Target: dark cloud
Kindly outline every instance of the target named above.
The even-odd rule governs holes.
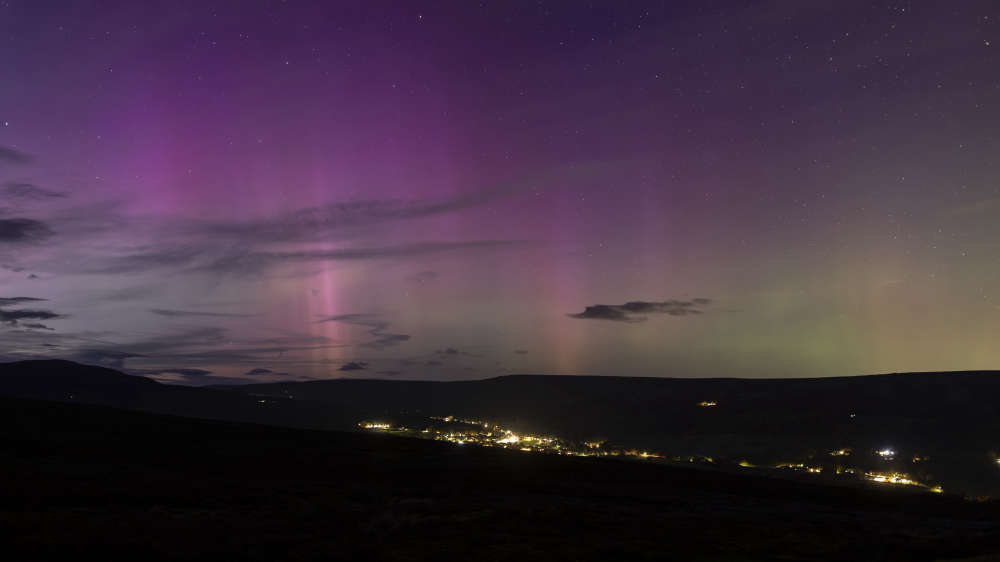
[[[245,375],[255,376],[259,375],[272,374],[273,372],[272,370],[264,368],[255,368],[246,372]]]
[[[402,334],[386,333],[389,325],[386,321],[379,320],[375,314],[356,313],[354,314],[348,314],[332,316],[321,320],[318,322],[336,322],[353,325],[364,326],[369,328],[369,334],[376,338],[372,341],[360,344],[361,347],[368,347],[378,349],[393,346],[411,339],[408,334]]]
[[[3,189],[3,193],[9,197],[36,200],[40,200],[66,197],[65,193],[45,189],[30,183],[6,182]]]
[[[45,223],[34,219],[24,218],[11,218],[9,219],[0,219],[0,243],[12,243],[33,242],[40,241],[52,236],[53,232]]]
[[[701,308],[711,303],[711,299],[701,298],[696,298],[691,300],[670,300],[659,302],[631,301],[621,305],[604,305],[600,304],[586,307],[583,312],[567,315],[573,318],[607,320],[629,323],[645,322],[646,318],[643,314],[664,314],[675,316],[699,315],[703,313]]]
[[[29,329],[33,329],[54,331],[54,329],[43,324],[39,323],[20,323],[19,325],[24,328]]]
[[[29,303],[43,302],[45,299],[29,297],[6,297],[0,299],[0,323],[2,323],[14,326],[20,325],[24,327],[34,327],[48,330],[49,328],[39,323],[29,324],[20,323],[25,320],[48,320],[60,318],[64,316],[50,310],[40,309],[9,309],[9,307]]]
[[[570,317],[581,319],[597,319],[630,322],[641,322],[645,318],[636,319],[631,317],[623,310],[619,307],[606,305],[595,305],[586,307],[582,313],[573,314],[569,314]]]
[[[187,311],[167,309],[161,309],[155,308],[149,310],[154,314],[167,317],[248,317],[253,316],[248,314],[211,312],[199,311]]]
[[[33,160],[32,156],[12,148],[4,146],[0,146],[0,164],[24,164],[29,163]]]
[[[442,350],[438,350],[437,353],[441,354],[450,355],[457,355],[460,353],[457,349],[453,348],[447,348]]]
[[[344,364],[337,370],[341,371],[345,371],[366,370],[368,363],[366,362],[352,362],[354,361]]]
[[[528,350],[522,349],[515,349],[513,352],[516,354],[523,355],[527,354],[530,352]]]
[[[426,283],[431,282],[439,278],[439,274],[433,271],[422,271],[417,273],[406,278],[406,280],[411,282],[418,283]]]

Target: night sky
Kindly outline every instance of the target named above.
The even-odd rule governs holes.
[[[0,359],[66,358],[187,384],[341,377],[466,379],[518,373],[660,376],[812,377],[898,371],[1000,368],[1000,6],[995,2],[472,2],[62,2],[10,0],[0,6]]]

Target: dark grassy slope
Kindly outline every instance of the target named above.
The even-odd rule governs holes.
[[[1000,495],[1000,471],[994,461],[1000,441],[1000,372],[956,372],[952,373],[918,373],[818,379],[675,379],[545,376],[512,376],[476,381],[450,383],[346,380],[242,386],[237,391],[323,401],[339,409],[359,409],[362,405],[390,417],[401,410],[420,410],[429,414],[452,414],[494,420],[519,428],[548,432],[579,439],[607,438],[622,444],[686,454],[702,454],[733,459],[749,458],[761,464],[787,461],[809,454],[828,458],[827,451],[847,446],[868,450],[889,446],[906,454],[932,457],[920,468],[944,483],[946,488],[977,494]],[[719,406],[708,408],[696,406],[701,400],[716,400]]]
[[[1000,533],[994,504],[975,504],[941,496],[834,488],[771,479],[624,462],[554,457],[371,435],[287,429],[151,415],[92,406],[0,398],[0,542],[5,560],[67,559],[306,560],[316,559],[383,560],[465,559],[470,560],[654,560],[929,560],[948,557],[968,557],[1000,550]]]

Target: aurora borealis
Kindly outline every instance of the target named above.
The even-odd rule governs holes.
[[[992,2],[397,2],[10,2],[0,7],[0,359],[67,358],[188,384],[340,377],[459,379],[522,373],[703,377],[813,377],[899,371],[985,369],[1000,367],[1000,173],[996,166],[1000,145],[1000,9]]]

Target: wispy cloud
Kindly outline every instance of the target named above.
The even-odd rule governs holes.
[[[203,250],[193,246],[179,247],[166,246],[164,247],[148,247],[137,251],[110,256],[95,256],[82,265],[79,272],[94,274],[123,274],[143,272],[166,268],[181,268],[190,264]]]
[[[192,268],[195,271],[219,274],[253,274],[275,266],[294,263],[322,261],[354,261],[408,257],[447,252],[494,249],[526,244],[522,240],[474,240],[454,242],[422,242],[397,246],[294,251],[258,251],[232,252]]]
[[[0,307],[17,305],[27,303],[43,302],[48,299],[37,298],[33,297],[0,297]]]
[[[0,164],[25,164],[29,163],[33,160],[32,156],[13,148],[5,146],[0,146]]]
[[[359,345],[362,347],[368,347],[378,349],[397,345],[400,343],[410,340],[410,335],[406,334],[398,334],[385,332],[388,328],[389,324],[384,321],[379,319],[377,315],[360,313],[331,316],[320,320],[319,323],[330,322],[337,322],[352,325],[362,326],[370,328],[368,333],[376,339]]]
[[[439,276],[438,272],[432,271],[422,271],[415,274],[411,275],[406,278],[407,281],[420,284],[424,283],[428,283],[437,280]]]
[[[249,239],[257,241],[282,242],[328,240],[330,232],[351,228],[371,226],[387,222],[415,219],[445,214],[478,206],[509,195],[514,192],[509,190],[490,189],[450,197],[409,200],[390,199],[335,202],[320,206],[305,208],[270,219],[207,223],[202,223],[199,228],[212,235],[234,238],[245,241]]]
[[[191,317],[224,318],[226,317],[235,318],[244,318],[254,316],[249,314],[235,313],[228,313],[201,311],[190,311],[153,308],[149,312],[161,316],[174,318]]]
[[[131,370],[130,372],[134,374],[148,375],[167,374],[175,374],[187,377],[204,377],[212,374],[212,371],[203,369],[191,368],[169,368],[165,369],[147,369]]]
[[[7,197],[34,200],[40,200],[62,198],[66,197],[65,193],[42,188],[34,184],[19,182],[6,182],[2,191]]]

